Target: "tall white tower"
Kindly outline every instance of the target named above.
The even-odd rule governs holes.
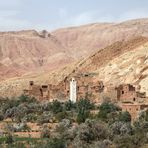
[[[70,100],[75,103],[77,98],[77,91],[76,93],[77,90],[76,89],[77,85],[76,87],[76,82],[74,78],[72,78],[72,80],[70,82]]]

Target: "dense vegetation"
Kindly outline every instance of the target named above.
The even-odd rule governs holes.
[[[105,102],[100,105],[96,105],[92,103],[87,99],[82,99],[76,103],[69,101],[62,103],[58,101],[50,102],[39,102],[34,98],[27,97],[22,95],[20,97],[12,99],[1,99],[0,104],[0,118],[1,122],[5,122],[6,119],[11,118],[12,122],[6,124],[6,129],[4,133],[0,131],[0,147],[7,147],[24,148],[28,147],[39,148],[65,148],[69,147],[74,148],[107,148],[111,147],[124,148],[138,148],[144,146],[148,143],[148,110],[140,114],[139,119],[135,122],[131,124],[131,115],[127,112],[122,112],[120,108],[114,104],[110,102]],[[28,122],[37,123],[42,127],[41,132],[40,138],[31,138],[33,137],[23,138],[14,136],[14,132],[28,131],[32,131],[27,125]],[[56,124],[56,129],[51,129],[48,125],[48,123]]]

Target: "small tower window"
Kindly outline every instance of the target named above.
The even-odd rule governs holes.
[[[33,81],[30,81],[30,84],[31,86],[35,84],[34,83]]]

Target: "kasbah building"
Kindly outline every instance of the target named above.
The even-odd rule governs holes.
[[[104,101],[104,96],[109,96],[112,102],[117,103],[121,107],[123,111],[127,111],[131,114],[132,120],[133,121],[137,119],[139,114],[143,111],[147,109],[148,109],[148,97],[147,97],[145,92],[140,92],[140,86],[134,86],[130,84],[122,84],[116,87],[104,86],[103,82],[101,81],[96,80],[92,74],[86,73],[88,74],[74,74],[70,76],[67,77],[57,85],[50,84],[46,85],[37,85],[32,81],[29,82],[29,86],[28,89],[23,90],[24,94],[27,95],[32,96],[40,100],[47,100],[51,102],[55,100],[61,101],[65,101],[70,100],[73,102],[75,102],[83,98],[88,98],[92,102],[97,103],[95,104],[100,104]]]

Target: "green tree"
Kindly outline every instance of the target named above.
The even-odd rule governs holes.
[[[89,117],[90,113],[88,110],[80,110],[77,115],[77,119],[76,119],[78,123],[79,124],[85,122],[85,120]]]
[[[126,112],[120,112],[119,115],[119,121],[124,122],[131,122],[131,116],[129,112],[125,111]]]
[[[109,121],[108,114],[110,114],[120,110],[120,108],[116,106],[112,103],[108,102],[104,102],[104,104],[103,102],[99,108],[98,117],[98,118],[104,121]]]
[[[85,122],[85,120],[89,117],[90,113],[90,109],[93,109],[94,108],[94,104],[89,102],[91,101],[87,99],[81,99],[77,104],[77,111],[78,115],[77,113],[77,119],[76,119],[79,124]]]
[[[89,101],[91,100],[85,99],[81,99],[77,102],[76,106],[77,104],[77,111],[79,112],[81,110],[90,110],[95,108],[94,104]]]
[[[6,137],[6,142],[7,144],[11,144],[15,141],[14,140],[13,136],[9,133],[8,134]]]
[[[61,112],[62,112],[63,108],[61,103],[59,101],[55,100],[55,102],[54,100],[50,106],[51,111],[56,114],[56,113]]]
[[[64,107],[65,110],[67,111],[71,111],[71,110],[76,108],[76,104],[69,100],[70,101],[65,102]]]
[[[69,118],[68,117],[68,113],[65,111],[61,112],[60,112],[55,115],[55,117],[59,122],[63,119]]]
[[[18,99],[20,103],[29,102],[27,103],[36,102],[36,99],[34,97],[30,97],[25,95],[21,95]]]
[[[66,148],[66,145],[64,140],[62,139],[56,138],[54,138],[49,141],[48,142],[46,145],[47,148]]]

